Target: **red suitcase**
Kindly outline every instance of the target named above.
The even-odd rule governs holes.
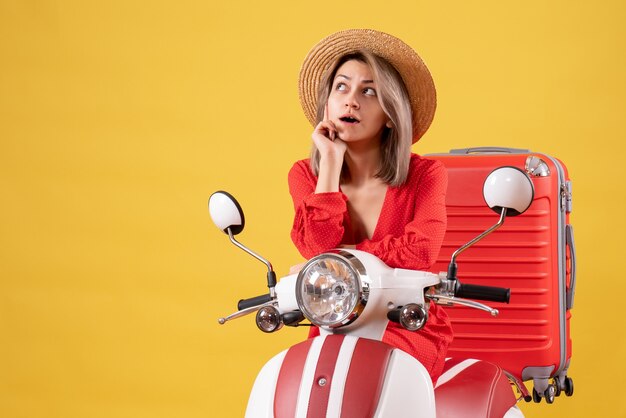
[[[567,376],[572,350],[570,334],[570,322],[575,283],[575,253],[572,226],[568,223],[571,209],[571,185],[565,165],[553,157],[524,150],[501,148],[472,148],[452,151],[448,154],[427,156],[442,162],[448,170],[449,182],[446,200],[448,215],[448,225],[440,255],[433,272],[446,271],[452,252],[498,221],[499,216],[486,206],[482,193],[483,182],[490,172],[501,166],[513,166],[527,171],[534,185],[534,199],[528,210],[520,216],[508,217],[502,227],[458,256],[458,276],[461,282],[511,288],[510,304],[492,303],[501,312],[497,318],[486,317],[484,312],[459,306],[446,307],[454,329],[454,340],[449,353],[452,357],[476,358],[498,364],[515,378],[522,381],[534,380],[533,398],[537,403],[543,398],[550,402],[563,391],[569,396],[573,393],[573,380]]]

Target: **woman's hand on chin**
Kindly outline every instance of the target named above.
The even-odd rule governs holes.
[[[328,120],[324,120],[317,125],[312,135],[312,139],[320,154],[320,159],[326,161],[333,163],[339,163],[343,164],[343,158],[348,145],[338,137],[336,128],[332,121]]]

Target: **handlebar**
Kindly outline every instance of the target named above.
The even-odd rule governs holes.
[[[510,297],[510,288],[505,288],[488,286],[469,284],[464,284],[457,282],[455,289],[454,296],[463,298],[499,302],[509,303]]]
[[[252,307],[258,306],[268,302],[272,300],[270,294],[265,294],[258,296],[247,299],[241,299],[237,304],[238,310],[243,310]]]

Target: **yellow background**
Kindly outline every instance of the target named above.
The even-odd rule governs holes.
[[[298,69],[309,48],[325,35],[349,27],[370,27],[395,34],[417,49],[429,65],[438,87],[439,106],[432,128],[414,149],[418,153],[444,152],[452,148],[487,145],[527,148],[559,157],[568,165],[574,185],[574,213],[579,279],[572,322],[574,356],[570,372],[577,388],[573,398],[560,398],[552,405],[522,404],[527,417],[582,416],[625,417],[626,408],[620,395],[625,372],[624,299],[624,188],[625,8],[622,1],[351,1],[231,1],[0,1],[0,417],[241,417],[255,374],[269,357],[304,337],[305,330],[287,329],[269,336],[257,331],[251,317],[220,327],[215,319],[233,311],[237,300],[264,292],[264,267],[232,246],[210,222],[205,203],[209,193],[222,188],[236,195],[247,213],[247,227],[240,240],[271,260],[280,275],[301,259],[288,239],[293,214],[285,176],[293,161],[307,156],[311,129],[300,110],[297,92]]]

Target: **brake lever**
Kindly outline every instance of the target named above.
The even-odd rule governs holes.
[[[240,310],[226,317],[222,317],[218,319],[218,323],[221,325],[225,324],[228,321],[242,317],[255,312],[259,310],[264,307],[273,305],[277,302],[274,300],[267,302],[260,305],[254,306]]]
[[[485,311],[489,313],[493,316],[497,316],[499,313],[499,311],[484,304],[470,300],[459,298],[452,296],[447,296],[436,294],[426,294],[425,297],[439,304],[456,304],[465,306]]]

